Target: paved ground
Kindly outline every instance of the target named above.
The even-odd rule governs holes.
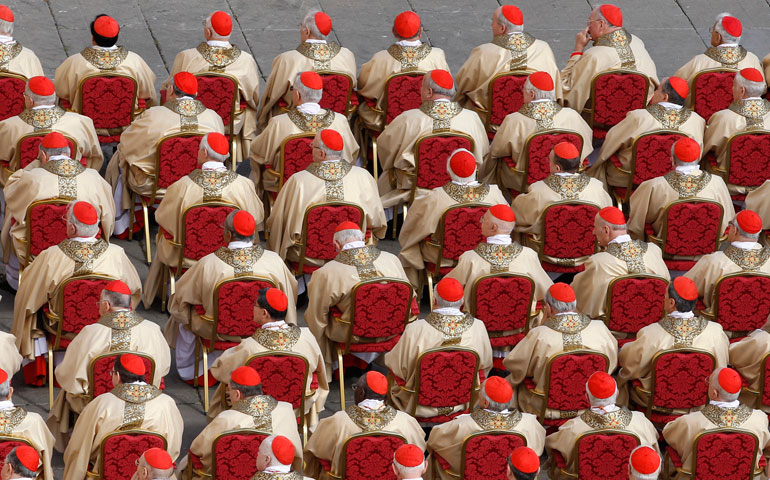
[[[494,0],[383,0],[263,0],[191,1],[169,0],[162,2],[147,0],[20,0],[10,3],[16,14],[16,38],[38,54],[48,75],[52,77],[55,69],[68,55],[75,54],[90,43],[89,23],[97,13],[107,13],[117,18],[122,28],[120,43],[142,55],[158,76],[157,86],[166,78],[177,52],[195,45],[202,40],[202,21],[212,10],[221,9],[232,13],[235,20],[232,41],[255,56],[264,82],[270,71],[272,59],[280,52],[297,47],[300,18],[309,10],[319,8],[330,14],[335,22],[333,37],[356,54],[359,64],[368,60],[374,53],[390,44],[392,18],[400,12],[411,8],[422,16],[427,39],[434,45],[444,49],[451,69],[457,71],[473,47],[490,39],[490,14],[500,3]],[[621,0],[617,2],[624,9],[626,27],[645,41],[662,77],[668,76],[692,56],[703,51],[710,37],[708,30],[715,15],[727,9],[744,22],[744,46],[762,58],[770,42],[770,0],[734,0],[730,3],[701,0]],[[558,60],[565,64],[572,49],[575,33],[583,27],[594,1],[578,0],[523,0],[518,3],[524,13],[526,30],[550,43]],[[166,378],[167,392],[176,399],[186,422],[183,453],[205,423],[199,393],[171,374]],[[20,375],[15,378],[16,390],[14,401],[47,416],[47,389],[22,387]],[[118,242],[130,255],[142,278],[147,274],[141,242]],[[0,326],[7,331],[12,323],[13,292],[1,291]],[[334,383],[325,414],[338,410],[338,394]],[[162,325],[167,320],[155,304],[155,310],[143,314]],[[56,478],[61,478],[63,465],[59,454],[54,459]],[[395,252],[399,245],[387,240],[382,246]]]

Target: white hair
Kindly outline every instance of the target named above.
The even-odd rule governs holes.
[[[433,90],[435,94],[443,95],[445,96],[452,97],[456,94],[456,90],[455,85],[450,89],[446,89],[438,86],[431,78],[431,72],[429,72],[424,75],[423,80],[423,84],[428,88]]]
[[[485,385],[487,380],[486,379],[480,390],[479,395],[479,400],[486,400],[489,404],[487,409],[499,412],[501,412],[512,407],[512,403],[514,399],[512,395],[510,402],[502,403],[491,400],[485,391]]]
[[[364,241],[364,235],[362,231],[358,229],[345,229],[335,233],[333,237],[334,241],[342,245],[355,241]]]
[[[441,297],[438,292],[438,283],[434,288],[434,297],[438,308],[453,308],[460,309],[463,303],[464,298],[461,298],[457,301],[451,302]]]
[[[8,36],[12,36],[13,35],[14,27],[14,22],[4,21],[6,20],[0,20],[0,34]]]
[[[266,467],[284,467],[288,465],[281,463],[273,452],[272,447],[273,441],[278,436],[274,434],[267,437],[261,442],[259,447],[258,454],[265,456],[270,457],[270,462]]]
[[[11,380],[10,375],[10,373],[8,378],[5,382],[1,383],[0,384],[0,401],[4,401],[8,399],[8,397],[10,394],[10,384]]]
[[[72,152],[69,146],[58,148],[44,148],[41,142],[39,145],[39,150],[45,153],[50,156],[65,155],[63,156],[71,157]]]
[[[739,44],[742,36],[733,36],[726,32],[726,31],[722,25],[722,18],[729,16],[734,16],[727,12],[724,12],[717,15],[714,26],[714,30],[719,33],[722,38],[723,43],[730,43]]]
[[[322,97],[323,93],[323,88],[319,89],[312,89],[303,84],[300,78],[303,72],[299,72],[295,77],[293,84],[293,88],[298,91],[299,94],[303,101],[313,103],[319,103]]]
[[[714,370],[711,375],[709,383],[711,387],[715,388],[717,390],[720,401],[729,402],[735,401],[739,398],[741,391],[734,393],[730,393],[726,391],[720,386],[718,377],[720,372],[727,367],[722,367]]]
[[[319,10],[312,10],[306,14],[302,21],[302,27],[310,30],[310,33],[314,38],[323,40],[327,39],[328,35],[323,35],[318,28],[315,21],[315,15],[321,11]]]
[[[747,97],[761,97],[765,93],[766,89],[766,82],[756,82],[748,80],[739,73],[735,77],[734,82],[738,85],[744,88]]]
[[[615,391],[610,397],[602,399],[597,398],[592,395],[589,390],[588,386],[588,382],[586,382],[586,393],[591,407],[606,407],[611,405],[615,405],[617,400],[618,392],[617,386],[615,387]]]
[[[671,147],[671,157],[674,161],[675,166],[685,166],[693,164],[697,162],[685,162],[681,160],[676,156],[675,149],[675,142]]]
[[[626,224],[619,225],[613,224],[605,220],[597,213],[596,218],[599,220],[600,224],[604,225],[610,228],[610,230],[619,231],[628,229]]]
[[[555,93],[555,89],[549,91],[541,90],[533,86],[528,77],[523,86],[522,91],[532,91],[534,94],[534,100],[541,100],[548,99],[546,100],[556,101]]]
[[[447,159],[446,168],[452,181],[458,183],[463,184],[467,184],[476,181],[477,172],[475,168],[473,172],[470,176],[466,177],[460,177],[455,174],[452,170],[450,166],[451,160],[454,155],[458,152],[463,151],[467,152],[473,155],[470,151],[464,148],[459,148],[452,152]]]
[[[75,216],[73,210],[76,203],[80,202],[80,200],[77,200],[70,202],[67,208],[67,221],[74,226],[76,236],[81,237],[95,237],[99,231],[99,221],[92,225],[88,225],[78,220]],[[97,212],[97,219],[101,218],[101,214],[96,206],[91,204]]]
[[[551,291],[547,291],[544,299],[547,304],[558,313],[572,312],[576,311],[577,305],[577,300],[570,302],[564,302],[554,299],[550,292]]]
[[[634,469],[630,459],[633,455],[635,451],[641,448],[653,448],[648,445],[640,445],[633,449],[629,458],[629,464],[630,480],[658,480],[662,465],[661,461],[658,468],[654,473],[650,474],[642,474],[638,472]]]
[[[212,15],[217,12],[213,12],[208,15],[205,21],[205,26],[209,28],[211,32],[211,39],[217,41],[228,41],[229,43],[230,34],[226,35],[219,35],[216,31],[212,26],[211,21]]]
[[[121,308],[131,308],[131,295],[118,292],[110,291],[112,290],[103,289],[100,296],[102,300],[107,300],[112,307]]]
[[[316,135],[319,141],[319,146],[320,150],[324,152],[328,160],[332,160],[341,159],[343,150],[333,150],[326,145],[321,138],[321,130]]]
[[[750,239],[750,240],[757,241],[759,238],[761,231],[753,234],[746,232],[741,228],[737,222],[737,215],[731,223],[737,231],[738,236]]]
[[[174,475],[175,469],[174,465],[168,469],[160,469],[150,466],[142,453],[143,465],[148,469],[149,477],[150,479],[157,480],[169,479]]]
[[[422,475],[425,462],[424,460],[420,465],[413,467],[408,467],[404,466],[397,462],[394,457],[393,464],[395,468],[398,473],[398,478],[417,478]]]
[[[200,145],[200,150],[205,150],[208,156],[212,159],[223,163],[230,157],[230,153],[221,154],[214,151],[211,147],[208,142],[208,138],[211,133],[207,133],[201,140]]]
[[[505,26],[506,30],[505,33],[508,34],[515,33],[519,33],[523,32],[523,25],[517,25],[509,21],[502,13],[502,5],[495,10],[494,15],[497,20],[498,24]]]
[[[45,96],[39,95],[32,92],[29,87],[29,83],[25,88],[25,94],[31,99],[35,106],[50,106],[56,104],[56,94]]]

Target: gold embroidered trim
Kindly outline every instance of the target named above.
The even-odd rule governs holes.
[[[304,477],[295,471],[291,471],[287,473],[268,473],[263,471],[259,471],[251,477],[251,480],[303,480]]]
[[[191,180],[203,189],[203,202],[221,200],[223,189],[239,178],[235,172],[228,170],[221,171],[196,169],[188,175]]]
[[[663,128],[675,130],[679,130],[679,127],[688,120],[692,112],[691,110],[684,107],[679,109],[673,108],[667,108],[659,104],[653,104],[646,107],[646,110],[661,124]]]
[[[312,162],[306,169],[308,172],[325,181],[325,185],[326,201],[339,201],[344,200],[344,189],[343,180],[344,176],[348,174],[352,167],[348,162],[336,160],[335,161],[319,162]]]
[[[554,128],[553,117],[563,109],[559,104],[553,101],[545,101],[543,102],[534,102],[526,103],[520,108],[519,113],[536,121],[536,127],[538,131]]]
[[[616,51],[621,61],[621,68],[636,70],[635,58],[630,46],[631,38],[631,34],[627,32],[624,28],[620,28],[620,29],[602,36],[594,42],[596,46],[600,46],[613,47]]]
[[[502,48],[507,49],[510,53],[512,58],[509,62],[509,71],[517,71],[526,70],[527,66],[527,49],[534,43],[535,39],[533,36],[525,32],[518,32],[510,34],[495,36],[492,41],[492,43]]]
[[[406,46],[401,46],[393,43],[387,50],[390,55],[401,64],[401,72],[405,72],[417,70],[419,66],[419,62],[428,56],[432,50],[432,48],[428,43],[424,43],[416,47]]]
[[[738,68],[737,64],[745,58],[747,53],[746,49],[740,45],[733,47],[727,47],[721,46],[708,48],[705,52],[705,55],[715,61],[720,62],[722,68],[728,68],[736,70]]]
[[[727,257],[730,260],[738,266],[744,271],[756,271],[764,265],[770,257],[770,249],[761,246],[760,249],[744,249],[729,245],[724,253]]]
[[[638,240],[632,240],[634,241],[619,243],[611,243],[607,245],[606,252],[625,262],[629,273],[646,273],[646,268],[643,257],[648,248],[647,244]]]
[[[300,53],[313,61],[313,71],[324,70],[331,70],[331,59],[337,55],[341,49],[340,45],[334,42],[328,42],[324,44],[316,43],[306,43],[304,42],[295,49]]]
[[[668,183],[678,194],[680,198],[688,198],[696,195],[708,185],[711,179],[711,175],[707,172],[703,171],[698,175],[689,175],[674,170],[664,175],[664,178]]]
[[[14,407],[9,409],[0,411],[0,433],[7,434],[11,434],[18,425],[23,421],[27,414],[27,412],[22,408],[18,407]]]
[[[315,114],[317,115],[306,114],[293,107],[287,113],[288,117],[294,124],[298,128],[304,132],[316,132],[327,128],[331,125],[335,118],[335,112],[329,109],[324,110],[323,113]]]
[[[458,344],[463,333],[472,327],[474,320],[472,316],[466,313],[461,315],[446,315],[430,312],[425,319],[428,324],[443,334],[444,338],[442,345],[447,345]]]
[[[372,246],[366,246],[340,251],[334,260],[343,264],[355,267],[358,275],[361,280],[371,279],[382,276],[376,270],[373,262],[380,256],[381,251]]]
[[[65,199],[75,199],[77,196],[77,182],[76,177],[86,169],[80,163],[70,158],[61,159],[48,161],[43,167],[49,172],[58,176],[58,197]]]
[[[214,47],[209,45],[205,42],[201,42],[196,49],[199,53],[209,65],[209,71],[219,72],[223,72],[227,66],[233,63],[239,58],[241,51],[237,46],[233,45],[229,48],[221,47]]]
[[[57,106],[49,107],[36,109],[28,108],[19,114],[19,118],[26,123],[34,128],[34,131],[46,130],[50,130],[54,124],[58,122],[66,112],[65,110]],[[75,151],[70,153],[74,155]]]
[[[490,264],[490,273],[507,272],[510,264],[523,250],[520,244],[513,242],[509,245],[504,245],[490,244],[485,242],[481,242],[474,248],[474,252],[484,260]]]
[[[129,52],[125,47],[121,46],[114,50],[103,50],[92,47],[88,47],[81,51],[81,55],[91,64],[102,71],[108,71],[115,70],[126,58]]]
[[[260,328],[257,329],[252,336],[255,341],[269,350],[276,351],[291,351],[293,347],[299,340],[301,333],[301,328],[295,325],[287,324],[279,330],[271,330]]]
[[[590,179],[586,174],[580,174],[565,176],[552,174],[544,179],[544,183],[552,190],[560,195],[561,198],[571,200],[579,198],[579,194],[589,185]]]
[[[130,349],[131,337],[131,328],[137,325],[144,320],[133,311],[119,311],[117,312],[111,312],[104,315],[98,320],[98,323],[111,329],[111,336],[110,351],[125,351]]]
[[[218,258],[225,263],[233,268],[236,277],[248,275],[253,273],[253,266],[259,261],[265,250],[258,244],[249,247],[237,249],[230,249],[226,247],[220,247],[215,253]]]
[[[251,416],[253,419],[253,428],[270,433],[272,433],[272,413],[277,405],[277,401],[273,397],[266,395],[258,395],[241,400],[232,405],[232,409],[241,413]]]
[[[488,185],[482,184],[474,186],[466,185],[459,185],[452,182],[449,182],[442,187],[445,193],[458,203],[470,203],[482,201],[488,194],[490,189]]]
[[[748,420],[748,419],[752,414],[752,409],[746,405],[742,404],[735,408],[721,408],[710,403],[702,410],[703,415],[716,426],[721,428],[732,427],[738,427]]]
[[[748,99],[744,99],[737,102],[732,102],[728,108],[732,111],[746,118],[746,130],[764,129],[764,117],[770,110],[770,102],[764,99],[754,100]]]
[[[603,414],[598,414],[590,410],[587,410],[581,414],[580,418],[589,426],[593,429],[625,429],[630,423],[632,419],[632,413],[625,407],[621,407],[620,410]]]
[[[4,44],[0,45],[0,71],[7,72],[9,67],[8,66],[9,63],[23,51],[23,47],[18,41],[11,44]]]
[[[381,408],[377,410],[366,410],[361,408],[356,405],[350,405],[344,411],[355,424],[365,432],[378,431],[382,430],[388,426],[397,415],[397,411],[392,407],[385,405]]]
[[[125,402],[122,423],[116,430],[126,430],[140,427],[143,422],[145,411],[144,404],[160,395],[161,391],[157,388],[151,385],[143,384],[123,384],[121,383],[114,388],[111,393]]]
[[[462,112],[462,108],[459,103],[451,102],[425,101],[420,107],[420,111],[421,111],[433,120],[433,132],[445,130],[449,130],[451,127],[451,119],[458,115]]]
[[[518,424],[522,418],[521,412],[517,410],[509,413],[492,412],[485,410],[479,408],[470,413],[471,417],[483,430],[513,430]]]
[[[75,266],[73,272],[74,275],[83,275],[93,272],[93,263],[107,250],[109,245],[103,239],[98,239],[94,242],[80,242],[70,239],[66,239],[58,244],[59,249],[69,258],[75,262]]]
[[[197,116],[204,112],[206,109],[205,105],[200,101],[193,99],[176,99],[167,102],[163,105],[167,108],[180,115],[180,128],[182,132],[193,131],[197,131],[198,123]]]
[[[662,328],[674,338],[674,348],[687,347],[691,347],[695,338],[704,331],[708,324],[707,320],[701,317],[683,318],[677,318],[667,315],[659,322]]]
[[[591,321],[591,318],[581,313],[568,312],[566,313],[560,313],[546,320],[544,324],[550,328],[562,334],[563,346],[564,350],[571,350],[583,347],[581,331],[588,327]]]

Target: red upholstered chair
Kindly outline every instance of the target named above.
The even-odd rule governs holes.
[[[693,110],[707,121],[713,113],[728,108],[733,100],[733,80],[738,70],[716,68],[704,70],[698,73],[691,82],[691,93],[690,100]]]
[[[618,277],[612,280],[609,285],[605,307],[605,313],[600,319],[604,321],[615,336],[619,338],[619,347],[635,339],[637,332],[642,328],[658,321],[664,316],[664,296],[669,282],[664,278],[656,275],[642,274],[632,274]]]
[[[684,468],[678,453],[671,446],[667,447],[666,460],[670,459],[678,473],[677,478],[690,478],[702,480],[743,479],[752,480],[763,471],[764,457],[760,461],[760,468],[757,467],[756,457],[761,453],[758,439],[753,432],[736,428],[717,428],[701,432],[694,438],[693,457],[694,471],[690,472]],[[664,478],[674,478],[669,475],[669,462],[665,460]]]
[[[108,131],[107,135],[97,134],[100,143],[106,143],[119,142],[122,131],[133,121],[137,102],[137,83],[133,78],[127,75],[114,72],[100,73],[102,72],[89,75],[82,79],[79,86],[80,96],[80,104],[75,108],[79,113],[91,118],[97,131]]]
[[[762,185],[764,181],[770,179],[770,163],[766,160],[770,155],[770,131],[765,130],[740,132],[732,136],[728,142],[726,168],[722,169],[712,163],[708,165],[709,169],[722,177],[729,184],[752,188]],[[745,195],[732,195],[733,199],[740,201],[745,200]]]
[[[125,430],[108,433],[102,440],[99,452],[98,471],[89,470],[87,474],[88,478],[94,478],[104,480],[130,480],[137,468],[136,462],[149,448],[160,448],[165,450],[167,446],[167,441],[165,437],[158,433],[146,430]]]
[[[24,93],[26,88],[27,80],[25,76],[8,72],[0,72],[0,120],[4,120],[11,117],[19,115],[25,109]]]
[[[341,318],[338,310],[331,312],[333,321],[348,324],[348,333],[345,342],[337,343],[336,348],[339,369],[341,410],[345,409],[345,397],[343,356],[352,352],[389,352],[398,341],[411,315],[411,307],[414,294],[410,283],[399,279],[382,277],[361,281],[354,285],[351,294],[351,309],[353,316],[350,322]]]
[[[527,445],[526,438],[519,432],[500,430],[492,430],[474,433],[465,438],[462,450],[460,478],[467,480],[506,480],[506,474],[507,460],[513,450],[518,447]],[[444,470],[449,470],[441,465]],[[454,472],[449,471],[450,475]]]
[[[52,246],[57,245],[63,240],[67,239],[66,224],[66,212],[70,200],[64,200],[54,199],[35,201],[28,206],[25,214],[26,234],[26,246],[24,258],[18,259],[22,268],[26,267],[32,260],[44,250]]]
[[[549,154],[555,145],[562,142],[570,142],[582,153],[583,139],[577,132],[567,130],[550,129],[533,133],[527,140],[524,148],[525,156],[524,171],[516,168],[516,162],[510,157],[505,157],[498,165],[497,179],[498,185],[502,185],[501,174],[502,168],[508,168],[514,173],[523,175],[526,179],[526,185],[523,192],[517,192],[511,189],[511,194],[515,195],[528,191],[528,186],[536,182],[544,179],[550,175]]]
[[[715,285],[711,311],[700,312],[702,316],[721,324],[730,338],[736,339],[745,336],[752,331],[762,327],[770,314],[770,275],[757,272],[738,272],[720,277]]]
[[[4,467],[5,462],[4,461],[6,457],[11,450],[20,446],[28,446],[35,448],[30,441],[25,438],[14,436],[8,436],[0,434],[0,470]],[[42,468],[37,478],[44,478],[45,473]]]
[[[305,170],[313,161],[311,144],[315,136],[313,132],[287,136],[281,143],[278,171],[269,168],[265,170],[278,178],[279,182],[278,191],[282,188],[286,181],[295,173]],[[277,191],[272,199],[277,195]]]
[[[18,169],[22,169],[37,159],[39,151],[39,146],[44,136],[50,132],[50,130],[44,130],[23,135],[16,143],[16,165],[19,165]],[[62,134],[65,138],[70,148],[72,158],[76,157],[78,150],[78,146],[76,140],[67,134]],[[87,159],[83,157],[79,160],[83,166],[87,166]],[[10,165],[4,165],[7,169]]]
[[[146,254],[147,264],[151,263],[151,250],[149,220],[149,209],[162,199],[162,195],[159,195],[158,189],[165,189],[181,178],[187,175],[197,168],[197,158],[201,140],[204,134],[200,133],[180,133],[165,136],[157,142],[155,165],[153,172],[148,174],[153,183],[152,192],[149,197],[140,196],[143,214],[146,248]],[[129,215],[130,223],[128,231],[129,239],[132,238],[134,226],[134,215]],[[132,204],[136,204],[136,194],[131,191]]]
[[[329,475],[333,478],[343,480],[397,480],[392,470],[393,456],[398,448],[407,443],[405,438],[399,434],[383,431],[374,431],[355,434],[347,438],[343,446],[340,462],[340,472],[332,472],[327,470]]]
[[[203,472],[203,464],[191,453],[187,471],[193,475],[184,478],[215,478],[219,480],[238,480],[251,478],[257,472],[256,465],[257,454],[262,441],[271,434],[252,429],[237,429],[223,432],[216,437],[212,445],[212,452],[211,459],[213,472]]]
[[[318,71],[317,73],[321,76],[323,83],[323,94],[319,103],[322,108],[331,110],[342,115],[349,116],[354,110],[352,103],[354,80],[349,74],[335,71]]]
[[[138,356],[143,360],[146,369],[145,382],[149,384],[153,384],[155,379],[155,361],[150,355],[136,351],[109,351],[111,352],[100,354],[91,360],[88,371],[88,385],[87,402],[103,394],[111,391],[114,387],[112,383],[112,377],[111,373],[114,367],[114,363],[118,356],[128,353]]]
[[[574,451],[576,458],[577,472],[569,471],[566,467],[566,462],[560,452],[554,450],[554,466],[551,478],[557,478],[556,470],[567,478],[578,478],[582,480],[626,480],[628,476],[628,463],[632,450],[641,444],[640,440],[636,434],[630,431],[609,429],[599,429],[586,432],[580,435],[576,441],[577,447]]]
[[[507,115],[518,111],[524,105],[523,91],[522,89],[529,75],[527,72],[503,72],[495,75],[489,83],[487,97],[488,111],[481,117],[485,120],[487,131],[492,139],[495,133]]]
[[[447,161],[451,153],[457,149],[464,148],[473,151],[474,141],[469,135],[454,131],[446,131],[427,134],[419,138],[415,143],[414,152],[415,167],[413,172],[407,174],[414,179],[411,190],[408,205],[412,205],[418,188],[429,190],[442,186],[451,181],[447,168]]]
[[[530,242],[537,246],[542,266],[546,271],[572,273],[584,270],[582,258],[591,255],[598,250],[593,232],[595,217],[599,210],[597,206],[588,202],[570,201],[562,201],[550,205],[543,211],[544,228],[542,237],[539,241],[533,237],[528,237]],[[552,263],[547,257],[558,259],[556,263]]]
[[[662,426],[679,417],[681,414],[672,414],[671,410],[682,410],[695,408],[705,405],[708,401],[708,384],[704,381],[716,367],[716,361],[711,353],[703,350],[687,348],[675,348],[658,352],[652,359],[652,386],[650,391],[644,390],[639,382],[634,382],[634,388],[648,396],[648,404],[639,406],[645,410],[647,416],[654,424]]]
[[[592,78],[591,95],[588,104],[591,105],[582,112],[588,115],[588,123],[593,128],[594,138],[603,139],[610,128],[623,120],[629,111],[646,107],[650,80],[647,76],[637,71],[621,69],[603,71]]]
[[[241,113],[240,107],[239,84],[237,78],[230,74],[217,72],[195,73],[198,83],[198,92],[196,99],[202,102],[206,108],[215,111],[222,119],[225,126],[225,133],[231,141],[230,149],[232,155],[236,151],[236,136],[232,134],[234,127],[235,118]],[[236,163],[231,155],[231,168],[235,171]]]
[[[670,270],[689,270],[698,260],[686,259],[680,259],[684,257],[698,257],[716,251],[720,245],[722,232],[721,228],[723,215],[723,206],[714,201],[698,199],[685,199],[672,202],[666,208],[662,229],[656,235],[648,234],[648,239],[661,247],[664,260]]]
[[[361,226],[362,230],[365,226],[366,220],[363,210],[359,205],[347,202],[327,202],[309,206],[305,211],[300,242],[300,257],[299,262],[290,262],[290,268],[295,275],[309,274],[319,268],[305,265],[306,259],[329,261],[335,258],[337,254],[333,244],[333,236],[336,226],[344,221],[350,221]]]
[[[742,388],[742,392],[750,394],[755,400],[751,402],[747,401],[743,402],[756,409],[760,409],[766,412],[770,412],[770,352],[765,353],[760,362],[760,367],[759,390],[753,390],[744,378],[744,384]]]
[[[610,160],[620,172],[626,174],[628,182],[625,187],[614,187],[613,191],[618,203],[628,203],[631,196],[638,185],[647,180],[665,175],[674,168],[671,158],[671,147],[678,140],[687,135],[678,131],[661,129],[645,133],[635,139],[632,148],[631,170],[621,168],[620,161],[613,155]]]

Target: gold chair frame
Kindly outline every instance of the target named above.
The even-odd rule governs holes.
[[[725,162],[725,168],[711,165],[709,162],[704,162],[707,170],[712,172],[721,177],[727,185],[730,173],[731,157],[731,148],[734,140],[740,137],[749,135],[752,136],[770,136],[770,130],[760,129],[758,130],[752,130],[737,132],[730,137],[724,151],[726,159]],[[744,188],[753,189],[758,188],[761,184],[756,186],[747,186]]]
[[[86,81],[100,77],[118,77],[130,80],[134,86],[132,96],[132,107],[129,125],[133,122],[140,110],[138,106],[138,83],[132,76],[114,71],[100,71],[86,76],[81,79],[78,86],[79,100],[77,107],[71,102],[71,110],[82,115],[83,91],[83,87]],[[122,133],[128,125],[119,129],[120,131],[115,133],[111,133],[112,135]]]
[[[644,280],[662,280],[667,286],[670,282],[663,277],[655,274],[641,273],[636,274],[628,274],[613,278],[610,282],[607,289],[607,293],[604,304],[604,308],[605,314],[599,315],[597,319],[603,321],[609,329],[609,321],[611,316],[612,294],[616,283],[621,281],[633,279]],[[614,335],[616,333],[612,331]]]
[[[34,138],[38,137],[41,138],[53,131],[52,129],[42,129],[22,135],[16,142],[15,148],[14,161],[17,166],[16,170],[12,170],[4,167],[4,169],[9,176],[19,169],[21,169],[20,149],[23,142],[29,138]],[[71,159],[76,159],[79,148],[78,142],[73,137],[66,133],[60,132],[56,132],[61,134],[67,141],[72,142],[75,151],[70,152]]]
[[[221,438],[230,435],[236,435],[245,434],[270,436],[271,433],[253,429],[244,428],[238,429],[228,430],[217,435],[212,443],[211,454],[211,460],[212,468],[215,468],[216,464],[216,447]],[[214,478],[213,473],[207,473],[192,467],[192,462],[188,462],[188,467],[185,473],[189,475],[187,478],[191,479],[195,477],[195,476],[205,478]]]
[[[512,430],[490,430],[488,431],[482,431],[470,434],[465,437],[462,443],[461,452],[461,465],[459,474],[450,470],[442,470],[451,476],[457,478],[465,478],[466,461],[467,451],[466,444],[475,437],[482,436],[514,436],[519,438],[523,441],[523,446],[527,446],[527,440],[525,435],[520,432]],[[441,468],[436,460],[434,465],[438,468]],[[431,458],[435,458],[432,455]]]
[[[754,400],[754,408],[761,410],[763,406],[770,407],[770,404],[763,404],[762,402],[765,392],[765,383],[766,373],[768,366],[768,361],[770,361],[770,352],[766,352],[763,356],[760,362],[759,390],[752,389],[750,385],[742,387],[742,392],[745,392],[753,396]]]
[[[756,435],[750,431],[738,428],[716,428],[703,431],[697,434],[693,441],[693,448],[692,452],[693,458],[693,466],[697,466],[697,457],[698,445],[704,435],[711,434],[723,434],[728,433],[743,434],[747,434],[754,438],[755,442],[752,459],[752,468],[747,480],[755,479],[755,475],[759,475],[764,469],[756,469],[757,457],[759,450],[759,441]],[[663,471],[665,479],[672,478],[669,465],[671,461],[667,452],[663,461],[664,465]],[[696,478],[694,473],[679,467],[675,467],[676,473],[689,477]]]
[[[349,74],[341,71],[331,70],[317,70],[316,73],[321,76],[330,75],[334,75],[343,76],[348,79],[348,88],[346,105],[345,110],[345,116],[349,119],[350,117],[356,109],[352,104],[352,99],[355,82],[355,79]]]
[[[575,441],[575,446],[573,453],[576,458],[576,464],[579,469],[580,461],[579,448],[580,442],[583,438],[596,435],[605,435],[614,436],[619,435],[632,437],[636,440],[637,446],[641,445],[641,441],[638,435],[631,431],[623,429],[601,428],[600,429],[590,430],[583,433],[578,436]],[[577,479],[579,478],[578,474],[558,467],[554,463],[552,467],[551,478],[556,478],[558,473],[565,476],[565,477]],[[565,463],[569,463],[569,459],[565,458]]]
[[[474,280],[471,291],[469,312],[475,319],[477,306],[477,290],[480,283],[485,280],[497,278],[518,278],[527,280],[530,285],[530,294],[527,301],[528,309],[527,317],[525,321],[525,327],[504,332],[493,332],[487,331],[489,337],[494,338],[513,335],[520,333],[528,334],[532,320],[537,317],[539,310],[532,312],[532,305],[535,299],[535,282],[529,275],[525,274],[509,272],[499,272],[480,276]]]
[[[600,209],[597,205],[589,202],[576,200],[566,200],[549,204],[541,214],[541,218],[545,219],[546,214],[553,208],[570,205],[571,206],[579,206],[581,205],[593,207],[597,209],[597,214]],[[544,224],[542,236],[540,240],[529,234],[527,238],[537,249],[538,256],[541,262],[553,263],[547,259],[544,253],[544,247],[546,243],[546,235],[545,224]],[[559,260],[558,264],[566,266],[577,266],[578,265],[579,258],[565,258]],[[599,251],[598,241],[594,240],[594,253]]]
[[[99,450],[99,461],[98,459],[99,472],[87,471],[86,478],[91,479],[103,479],[104,463],[105,443],[112,437],[122,435],[147,435],[157,437],[163,440],[164,450],[166,450],[168,446],[167,439],[160,433],[142,429],[130,429],[121,431],[120,430],[114,431],[108,434],[101,440]]]
[[[285,166],[285,153],[286,145],[291,141],[304,138],[310,139],[314,139],[317,132],[310,132],[304,133],[290,135],[283,139],[280,146],[279,163],[277,172],[275,169],[269,167],[265,168],[265,173],[269,173],[278,178],[278,189],[276,193],[280,192],[285,182],[284,178]]]
[[[668,204],[665,209],[663,216],[663,221],[660,236],[652,235],[647,234],[648,240],[660,247],[664,259],[670,259],[675,257],[666,253],[665,248],[667,237],[669,210],[673,207],[683,204],[710,204],[718,206],[721,212],[718,221],[719,224],[715,242],[714,252],[719,250],[720,245],[727,237],[723,235],[722,225],[724,214],[724,207],[719,203],[713,200],[703,199],[693,197],[674,201]]]
[[[25,245],[25,252],[24,257],[19,259],[20,266],[19,279],[19,283],[21,283],[21,278],[22,270],[34,260],[31,253],[31,231],[30,216],[33,209],[42,205],[67,206],[76,199],[67,199],[60,197],[53,197],[55,198],[37,200],[29,204],[25,213],[25,237],[22,241]],[[13,237],[11,240],[11,248],[13,248]],[[100,221],[100,231],[101,229],[101,219]]]
[[[752,278],[765,278],[770,279],[770,274],[765,273],[758,271],[741,271],[739,272],[725,274],[719,277],[714,285],[713,290],[711,305],[710,309],[705,311],[701,311],[700,315],[707,319],[718,323],[719,317],[719,292],[721,284],[723,281],[737,277]],[[745,336],[751,331],[738,331],[736,332],[731,332],[727,336],[731,338]]]
[[[346,454],[348,443],[361,437],[392,437],[400,439],[405,444],[409,443],[403,435],[393,432],[378,430],[380,431],[362,432],[354,434],[345,439],[341,450],[340,463],[339,461],[341,472],[337,473],[330,471],[325,473],[335,480],[346,480]]]
[[[506,71],[500,72],[494,75],[488,84],[486,98],[487,102],[486,107],[475,104],[475,102],[470,102],[473,104],[473,108],[479,115],[482,119],[486,128],[487,132],[496,132],[500,125],[491,124],[491,113],[490,108],[492,104],[494,87],[496,81],[504,77],[527,77],[535,71],[520,70],[515,71]]]
[[[194,77],[208,77],[225,78],[229,80],[234,84],[235,92],[231,103],[230,120],[225,127],[230,136],[230,158],[232,171],[236,171],[236,158],[237,146],[236,135],[234,129],[235,118],[243,113],[243,110],[240,110],[240,85],[238,79],[234,76],[230,74],[222,72],[206,71],[205,72],[195,73]],[[238,134],[242,137],[242,131]]]
[[[155,379],[156,371],[156,363],[151,355],[137,351],[123,350],[125,351],[111,351],[100,354],[95,357],[89,362],[88,373],[88,388],[87,393],[85,396],[86,401],[89,402],[94,399],[94,369],[96,362],[106,357],[116,357],[125,354],[132,354],[143,359],[149,360],[151,366],[150,373],[151,383],[154,384],[161,379]]]
[[[702,70],[695,75],[691,81],[689,86],[690,88],[690,92],[689,97],[685,100],[687,101],[686,105],[692,110],[696,113],[694,109],[694,101],[696,97],[697,91],[697,86],[696,88],[697,80],[703,75],[717,73],[732,73],[737,74],[739,69],[721,68],[711,68],[709,69]]]
[[[620,68],[618,69],[613,69],[601,72],[595,75],[591,80],[590,95],[588,102],[589,108],[583,108],[582,115],[587,118],[587,123],[593,128],[610,128],[612,125],[597,124],[595,121],[596,95],[596,83],[599,78],[608,75],[632,75],[639,76],[645,79],[644,98],[644,104],[641,108],[646,105],[649,98],[650,78],[646,75],[638,71],[629,69]]]
[[[31,442],[30,440],[24,437],[8,433],[2,433],[0,436],[0,444],[7,442],[17,442],[25,444],[28,446],[37,450]],[[38,451],[40,455],[41,459],[41,464],[40,469],[36,476],[36,480],[45,478],[45,471],[46,473],[45,465],[42,461],[42,454]]]

